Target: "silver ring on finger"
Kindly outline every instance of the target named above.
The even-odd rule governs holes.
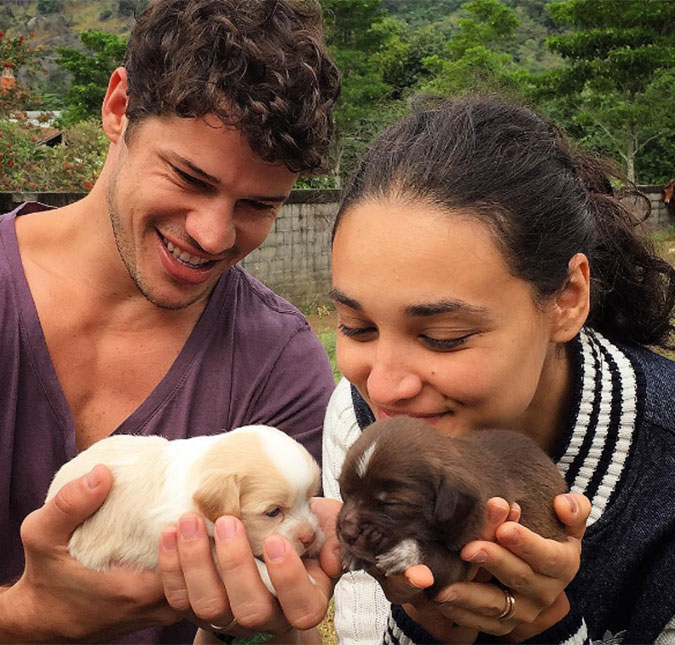
[[[510,620],[514,616],[516,608],[516,601],[514,596],[510,590],[504,589],[505,602],[505,606],[503,610],[497,617],[499,620],[506,621]]]
[[[224,626],[219,625],[214,623],[209,623],[209,627],[214,630],[220,632],[226,632],[230,630],[238,624],[237,618],[233,618],[231,622]]]

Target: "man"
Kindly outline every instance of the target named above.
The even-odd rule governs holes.
[[[306,0],[154,0],[139,19],[130,40],[124,66],[113,73],[102,108],[102,124],[111,143],[104,167],[91,193],[79,202],[53,211],[32,203],[0,218],[0,280],[3,303],[0,312],[0,544],[0,642],[48,642],[109,640],[127,635],[128,642],[186,642],[195,630],[189,622],[158,629],[193,611],[201,625],[227,621],[238,635],[287,632],[292,626],[311,627],[298,588],[313,589],[306,571],[298,559],[277,560],[271,576],[280,583],[279,603],[259,589],[250,574],[253,563],[241,532],[232,541],[233,575],[217,588],[217,603],[199,596],[201,581],[214,582],[215,568],[193,557],[192,546],[205,544],[203,520],[193,515],[180,520],[174,544],[169,530],[162,545],[164,577],[154,572],[133,573],[118,567],[102,573],[85,570],[66,553],[69,534],[102,504],[111,486],[111,473],[102,466],[64,488],[51,503],[41,506],[53,472],[79,451],[111,433],[160,434],[170,439],[216,432],[250,423],[264,423],[284,429],[319,457],[321,421],[333,383],[326,357],[301,314],[234,265],[263,242],[299,172],[318,168],[323,162],[330,132],[330,110],[340,90],[337,72],[322,44],[319,8]],[[239,583],[250,607],[266,606],[252,618],[241,611]],[[318,570],[314,579],[329,593],[327,578]],[[314,623],[325,605],[314,607]]]

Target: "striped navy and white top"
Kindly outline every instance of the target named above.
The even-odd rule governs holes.
[[[578,644],[589,643],[675,643],[675,595],[672,591],[672,581],[675,576],[675,364],[642,348],[618,346],[591,329],[583,329],[574,342],[574,392],[567,430],[553,457],[571,490],[586,495],[593,503],[583,543],[581,570],[566,591],[572,608],[568,617],[530,642]],[[335,625],[341,644],[376,642],[384,642],[399,645],[435,641],[398,606],[390,606],[375,581],[362,572],[344,575],[337,587]],[[349,383],[343,380],[337,387],[329,406],[324,429],[324,491],[327,496],[339,498],[337,479],[345,452],[373,415]],[[489,637],[481,637],[477,642],[492,642]]]

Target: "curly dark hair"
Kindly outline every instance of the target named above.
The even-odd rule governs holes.
[[[639,233],[640,221],[617,196],[609,177],[618,173],[607,163],[573,148],[557,126],[527,108],[480,96],[427,104],[386,130],[369,149],[344,194],[332,235],[351,208],[370,199],[389,196],[418,200],[450,211],[470,212],[490,228],[514,275],[529,282],[542,300],[559,292],[567,284],[569,260],[579,251],[588,256],[591,273],[591,306],[587,324],[614,340],[666,347],[674,346],[675,270],[655,253],[648,238]]]
[[[132,132],[135,124],[149,115],[191,117],[214,114],[226,125],[236,126],[246,137],[253,150],[264,160],[281,163],[294,172],[318,170],[324,166],[332,127],[332,108],[340,93],[339,74],[324,45],[319,0],[154,0],[140,16],[131,34],[124,63],[128,73],[128,133]]]

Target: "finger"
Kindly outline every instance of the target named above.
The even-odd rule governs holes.
[[[486,507],[486,521],[481,531],[480,536],[481,540],[494,540],[496,529],[505,522],[511,510],[508,501],[498,497],[493,497],[488,500]]]
[[[264,559],[272,582],[277,592],[278,600],[289,623],[297,629],[308,630],[318,625],[324,618],[328,608],[328,601],[332,591],[332,581],[315,563],[307,562],[313,574],[314,584],[310,578],[308,571],[297,553],[283,537],[274,534],[265,541],[263,547]]]
[[[191,610],[187,587],[181,566],[178,551],[178,543],[177,528],[174,524],[162,531],[158,553],[158,563],[165,596],[170,606],[177,611],[186,612]]]
[[[479,559],[482,567],[488,571],[507,587],[519,592],[528,597],[534,599],[540,607],[552,603],[566,583],[561,582],[555,578],[536,573],[527,562],[499,545],[492,542],[473,542],[462,551],[462,557],[466,559]],[[560,543],[553,543],[562,546]]]
[[[311,502],[310,506],[312,511],[317,517],[319,521],[319,525],[324,533],[325,541],[321,548],[319,555],[319,561],[324,572],[330,577],[336,580],[340,575],[342,571],[342,560],[339,542],[336,535],[336,519],[342,504],[337,500],[325,498],[314,498]]]
[[[510,510],[507,521],[519,522],[521,515],[521,507],[516,501],[511,504]]]
[[[493,584],[463,582],[454,584],[440,592],[434,600],[440,611],[449,618],[463,625],[476,628],[476,620],[487,617],[499,620],[499,616],[507,609],[505,590]],[[524,596],[512,592],[515,602],[515,610],[511,618],[512,622],[511,627],[521,621],[530,622],[536,619],[540,612],[540,607]],[[467,621],[468,614],[474,614],[475,616]]]
[[[26,546],[53,545],[67,545],[74,530],[100,507],[105,500],[112,486],[112,475],[109,469],[102,465],[97,465],[87,474],[65,485],[41,508],[30,514],[25,520],[21,529],[22,540]]]
[[[337,516],[342,506],[340,501],[328,498],[313,498],[310,503],[310,507],[312,511],[317,517],[319,524],[327,539],[331,537],[336,538],[336,524]]]
[[[228,598],[214,563],[209,540],[203,518],[195,513],[188,513],[180,517],[178,524],[177,538],[178,556],[187,592],[190,607],[197,617],[207,622],[222,620],[223,615],[229,614]]]
[[[563,591],[551,606],[542,611],[536,619],[529,623],[523,623],[516,626],[507,639],[510,642],[519,643],[541,633],[545,630],[561,621],[569,612],[570,608],[569,600]]]
[[[270,631],[280,633],[289,627],[281,614],[275,599],[262,582],[243,526],[239,519],[231,516],[225,516],[218,519],[215,524],[216,552],[222,578],[233,615],[243,627],[256,631]]]
[[[422,564],[410,566],[404,573],[404,575],[409,585],[417,589],[425,589],[432,586],[434,582],[433,574],[427,566]]]
[[[581,540],[585,532],[586,523],[591,511],[591,503],[585,496],[577,493],[570,493],[556,496],[554,500],[554,508],[558,517],[567,527],[568,536]]]
[[[544,538],[523,526],[516,523],[507,523],[499,527],[496,535],[498,543],[527,563],[536,573],[563,580],[567,584],[575,575],[579,565],[580,555],[580,542],[575,539],[564,542]]]
[[[448,619],[438,611],[438,608],[432,603],[424,603],[419,605],[411,605],[407,604],[403,607],[406,612],[417,624],[421,625],[437,640],[445,644],[459,643],[463,644],[475,642],[478,635],[475,630],[469,629],[457,624],[453,621]]]

